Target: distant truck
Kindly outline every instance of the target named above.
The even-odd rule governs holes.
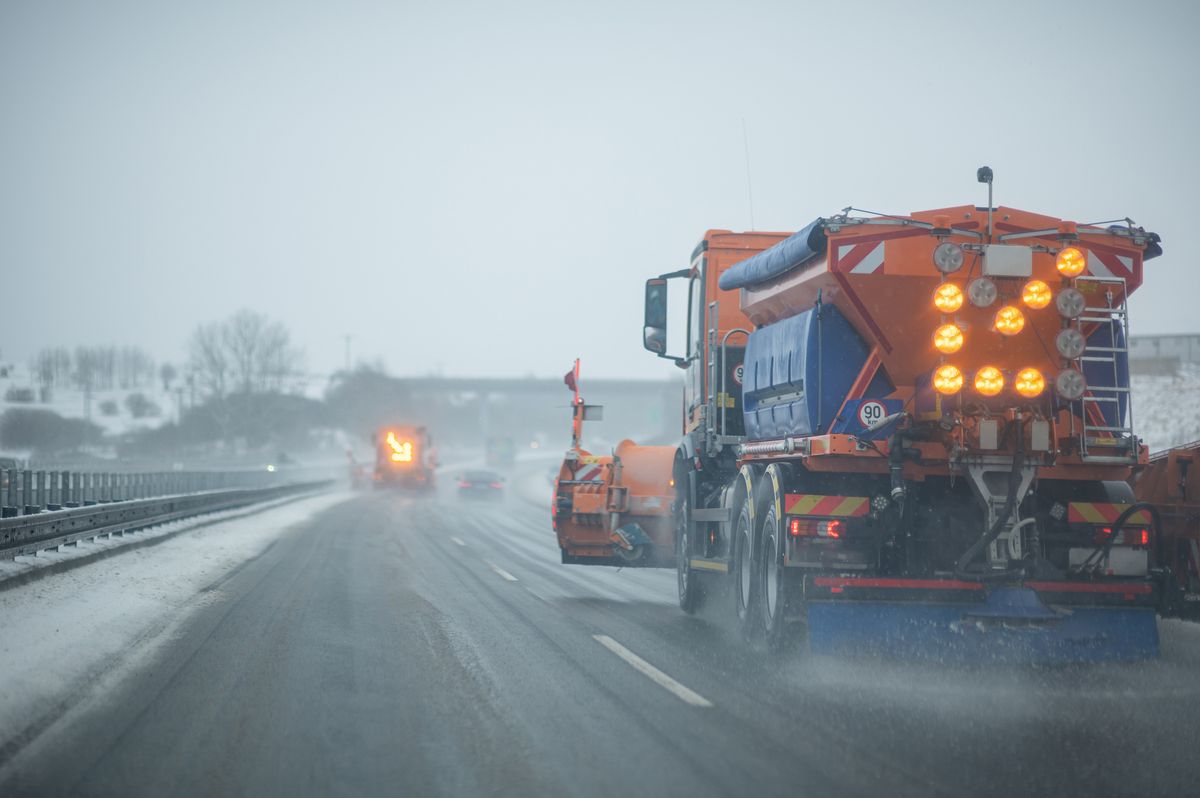
[[[513,466],[515,462],[515,447],[513,439],[507,436],[492,436],[487,439],[486,445],[485,460],[488,466],[494,468],[507,468]]]
[[[376,487],[392,487],[429,490],[435,486],[436,456],[431,437],[424,426],[389,426],[379,430],[375,436],[376,459],[374,473],[374,483]]]

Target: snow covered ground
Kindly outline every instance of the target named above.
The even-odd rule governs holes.
[[[1143,439],[1152,452],[1200,440],[1200,365],[1190,364],[1182,366],[1176,376],[1134,376],[1133,381],[1133,417],[1135,430]]]
[[[289,528],[346,499],[350,494],[335,492],[302,499],[247,516],[213,524],[202,518],[177,524],[195,527],[155,546],[125,551],[119,557],[103,559],[2,590],[0,621],[0,750],[20,747],[20,742],[40,733],[73,706],[93,694],[99,694],[127,668],[153,653],[194,610],[212,600],[211,587],[236,567],[261,554],[276,541],[286,538]],[[65,558],[87,555],[87,547],[106,544],[81,544],[78,550],[48,557]]]
[[[167,421],[176,419],[177,397],[173,392],[163,391],[161,382],[151,381],[137,388],[93,391],[90,398],[90,419],[102,428],[106,434],[119,435],[139,429],[156,427]],[[44,409],[54,412],[64,417],[82,418],[88,415],[89,403],[83,391],[70,387],[55,387],[49,402],[40,402],[36,383],[28,369],[19,365],[10,365],[7,376],[0,376],[0,413],[10,408]],[[139,392],[159,408],[158,415],[135,419],[126,405],[126,397]],[[5,397],[10,388],[32,390],[36,400],[32,403],[8,401]],[[116,413],[112,415],[102,413],[102,404],[112,402],[116,407]]]

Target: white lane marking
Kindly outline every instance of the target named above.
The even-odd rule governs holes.
[[[451,539],[454,543],[460,546],[465,547],[466,543],[460,538],[456,536],[452,536]]]
[[[493,571],[507,581],[512,582],[520,581],[517,578],[505,570],[494,564],[489,562],[488,564]]]
[[[593,638],[640,672],[662,687],[668,690],[686,703],[700,707],[713,707],[712,703],[702,696],[683,685],[635,654],[607,635],[593,635]]]

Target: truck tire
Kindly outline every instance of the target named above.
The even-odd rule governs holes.
[[[782,474],[778,465],[772,464],[767,469],[758,487],[758,508],[762,513],[756,586],[762,626],[769,651],[778,652],[786,647],[788,636],[788,619],[790,608],[790,592],[784,560],[783,483]]]
[[[688,520],[690,509],[688,504],[686,487],[679,491],[679,495],[673,515],[678,594],[679,605],[682,611],[692,615],[704,605],[704,590],[697,573],[690,566],[692,547],[691,525]],[[677,485],[686,484],[683,480],[676,479]]]
[[[759,620],[756,610],[758,592],[755,588],[755,522],[752,507],[755,498],[751,495],[743,501],[734,529],[731,566],[732,574],[731,586],[733,597],[736,629],[745,640],[753,637]]]

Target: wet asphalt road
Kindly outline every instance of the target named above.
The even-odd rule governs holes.
[[[703,615],[689,618],[676,609],[674,572],[561,566],[546,511],[512,496],[498,504],[380,493],[360,495],[313,518],[213,588],[171,644],[62,730],[32,743],[19,769],[1,773],[0,795],[671,795],[1200,795],[1200,759],[1193,730],[1200,705],[1200,626],[1162,624],[1164,659],[1150,664],[1061,670],[965,669],[773,655],[743,644],[725,622],[726,599],[715,595]]]

